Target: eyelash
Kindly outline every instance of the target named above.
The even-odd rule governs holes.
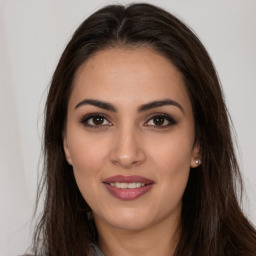
[[[167,128],[177,123],[170,115],[163,113],[156,113],[150,117],[146,123],[147,123],[151,120],[157,117],[164,118],[164,122],[166,121],[170,122],[168,124],[163,126],[159,125],[145,125],[147,126],[151,126],[158,129],[162,129]],[[91,119],[98,117],[102,118],[104,119],[103,123],[106,119],[108,123],[109,123],[108,118],[104,115],[100,113],[94,113],[86,116],[81,119],[80,122],[81,123],[85,126],[91,128],[98,129],[103,127],[101,126],[111,126],[110,124],[105,125],[99,124],[101,125],[94,125],[88,124],[88,121]]]

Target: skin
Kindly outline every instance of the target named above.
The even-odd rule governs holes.
[[[127,255],[172,255],[177,241],[182,203],[182,198],[188,179],[190,168],[197,168],[196,160],[200,158],[200,150],[195,141],[194,121],[191,103],[181,74],[170,61],[150,48],[142,47],[140,48],[116,48],[99,51],[82,65],[76,75],[68,105],[67,122],[63,138],[63,143],[67,161],[73,166],[75,178],[82,195],[92,209],[93,214],[99,235],[99,245],[106,256]],[[107,178],[115,175],[139,175],[154,181],[154,185],[147,193],[134,200],[120,200],[109,193],[102,181]],[[139,112],[137,107],[150,102],[164,99],[170,99],[178,103],[182,109],[174,105],[166,105]],[[85,99],[93,99],[110,103],[118,110],[115,112],[88,104],[77,105]],[[91,119],[86,122],[81,122],[90,113],[100,113],[106,117],[102,124],[94,123],[95,119]],[[172,117],[176,122],[170,122],[166,119],[159,125],[151,115],[164,113]]]

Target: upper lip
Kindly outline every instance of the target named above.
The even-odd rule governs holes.
[[[152,180],[141,176],[135,175],[127,176],[119,175],[115,175],[117,176],[112,176],[103,180],[103,183],[108,183],[108,184],[117,182],[122,183],[139,183],[152,184],[155,182]]]

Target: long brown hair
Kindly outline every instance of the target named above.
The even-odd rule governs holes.
[[[237,185],[242,184],[241,177],[234,151],[229,118],[216,72],[210,57],[201,42],[189,28],[177,18],[160,8],[147,4],[140,3],[126,6],[118,5],[111,5],[97,11],[82,23],[76,31],[63,53],[53,76],[45,108],[44,147],[44,178],[38,194],[45,188],[44,209],[35,233],[34,242],[34,250],[36,255],[44,254],[51,256],[80,256],[89,255],[91,242],[97,244],[97,231],[93,222],[88,216],[89,207],[79,191],[75,181],[72,168],[66,161],[63,149],[62,133],[65,128],[68,101],[72,88],[72,83],[77,70],[91,56],[98,51],[108,47],[149,46],[170,60],[182,73],[192,104],[196,128],[196,139],[201,144],[202,165],[195,169],[191,169],[188,183],[183,198],[183,204],[181,220],[181,233],[179,242],[175,252],[175,256],[213,256],[256,255],[256,231],[241,211],[237,197]]]

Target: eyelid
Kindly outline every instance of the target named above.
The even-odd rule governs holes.
[[[110,118],[106,115],[102,113],[96,113],[98,112],[94,113],[88,114],[82,117],[80,121],[84,126],[92,128],[99,128],[113,125],[111,121],[109,121]],[[147,120],[144,125],[147,126],[149,126],[161,129],[166,128],[173,125],[177,123],[175,119],[171,116],[169,114],[163,113],[159,112],[161,113],[155,113],[146,118],[148,119]],[[154,118],[155,117],[162,117],[169,122],[167,125],[147,125],[148,122]],[[105,119],[109,124],[102,125],[104,124],[97,125],[91,125],[87,123],[86,122],[92,118],[94,118],[95,117],[101,117]]]
[[[156,125],[145,125],[148,126],[153,126],[153,127],[161,129],[169,127],[175,124],[177,124],[177,122],[173,117],[168,114],[164,113],[155,113],[153,114],[149,117],[148,118],[146,122],[147,123],[152,119],[155,117],[162,117],[166,119],[169,123],[170,124],[162,126]]]
[[[96,113],[98,112],[94,113],[88,114],[84,116],[80,119],[80,124],[81,122],[84,126],[94,128],[99,128],[107,126],[111,126],[112,124],[113,123],[109,121],[109,117],[106,115],[102,113]],[[109,123],[111,124],[109,125],[110,124],[106,125],[91,125],[87,123],[86,122],[92,118],[94,118],[95,117],[101,117],[105,119]]]

